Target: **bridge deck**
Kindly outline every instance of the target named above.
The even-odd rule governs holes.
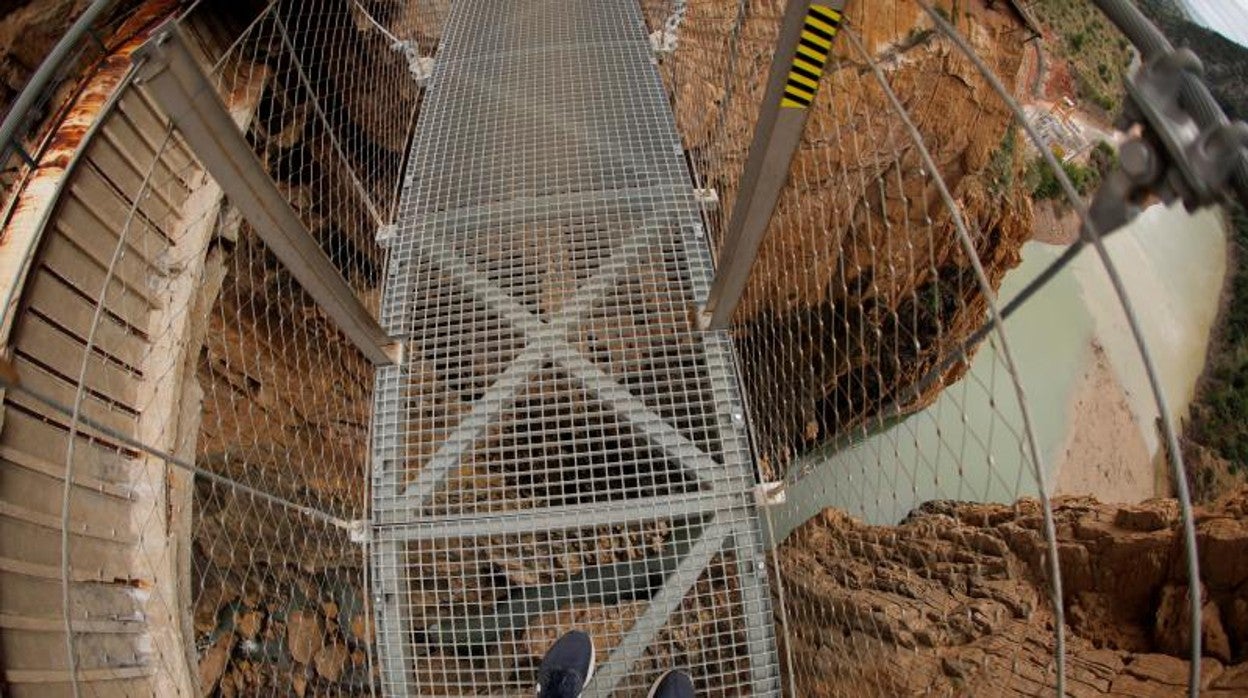
[[[598,646],[600,667],[589,694],[643,694],[653,677],[670,666],[688,669],[704,695],[772,694],[780,687],[765,567],[750,493],[754,482],[727,336],[695,332],[690,311],[707,290],[711,267],[682,149],[635,2],[462,0],[451,10],[413,144],[382,304],[383,325],[407,344],[402,365],[380,370],[374,415],[373,564],[383,681],[389,695],[444,694],[531,695],[537,662],[553,638],[576,626],[591,632]]]

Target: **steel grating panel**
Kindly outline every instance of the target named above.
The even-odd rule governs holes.
[[[668,103],[652,61],[639,9],[631,2],[461,0],[452,7],[413,143],[382,303],[384,327],[406,343],[403,365],[379,370],[373,422],[373,562],[383,683],[387,694],[529,695],[542,652],[560,633],[579,626],[595,636],[601,666],[589,694],[643,695],[653,677],[673,666],[689,671],[705,696],[778,693],[779,680],[761,544],[751,494],[754,481],[728,339],[694,330],[691,310],[706,293],[710,264],[690,180]]]

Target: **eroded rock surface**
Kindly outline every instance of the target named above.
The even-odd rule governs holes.
[[[790,646],[796,669],[792,673],[802,695],[862,695],[865,685],[881,695],[913,694],[1033,695],[1052,691],[1055,683],[1053,615],[1045,566],[1043,525],[1039,503],[1027,499],[1014,506],[944,502],[929,502],[896,527],[869,526],[831,509],[801,527],[779,551],[779,565],[786,584]],[[1174,500],[1151,500],[1135,506],[1105,505],[1088,498],[1067,498],[1056,501],[1054,511],[1067,624],[1067,690],[1074,695],[1174,695],[1187,685],[1189,640],[1187,595],[1191,592],[1178,525],[1178,509]],[[1248,534],[1248,489],[1243,489],[1198,512],[1197,521],[1203,629],[1202,684],[1209,695],[1244,695],[1248,690]]]

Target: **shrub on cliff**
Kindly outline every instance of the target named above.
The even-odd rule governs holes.
[[[1042,158],[1038,157],[1029,164],[1026,176],[1026,181],[1034,198],[1042,200],[1054,200],[1063,198],[1063,193],[1059,180],[1051,167]],[[1064,162],[1060,165],[1079,194],[1084,196],[1094,189],[1100,180],[1100,174],[1096,168],[1073,162]]]

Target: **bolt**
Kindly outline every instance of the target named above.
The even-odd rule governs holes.
[[[1139,139],[1133,139],[1128,141],[1120,148],[1119,161],[1123,171],[1132,181],[1140,183],[1148,182],[1155,178],[1156,166],[1156,158],[1151,146]]]
[[[743,414],[735,411],[732,415],[732,419],[734,422],[739,424],[743,422]]]

